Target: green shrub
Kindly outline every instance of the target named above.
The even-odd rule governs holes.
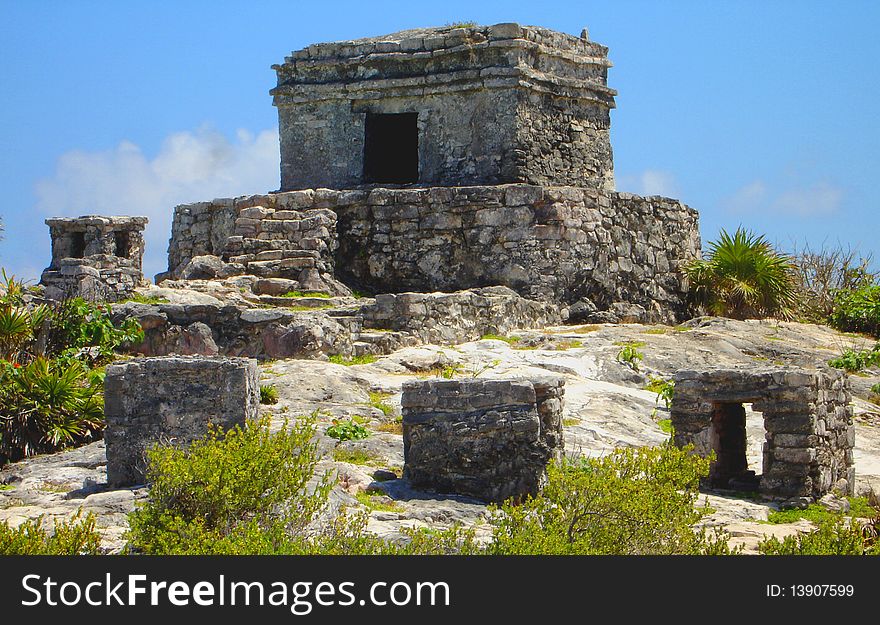
[[[487,550],[493,554],[577,555],[604,554],[626,555],[728,553],[725,536],[710,537],[692,527],[706,512],[695,507],[700,478],[708,474],[709,461],[693,454],[691,449],[680,449],[667,445],[656,448],[622,449],[600,458],[570,460],[549,466],[547,485],[537,497],[528,499],[520,505],[505,503],[489,518],[494,528],[492,541]]]
[[[854,373],[872,366],[880,366],[880,341],[870,350],[859,350],[848,348],[843,351],[839,357],[829,360],[828,363],[831,367],[842,369],[850,373]]]
[[[732,237],[722,228],[718,241],[710,243],[706,258],[693,260],[684,267],[690,284],[690,294],[694,303],[707,309],[711,314],[739,319],[772,317],[791,318],[797,306],[795,267],[790,257],[776,252],[764,238],[739,227]]]
[[[876,337],[880,337],[880,285],[872,284],[856,289],[838,291],[834,300],[833,309],[830,319],[832,326],[839,330],[849,332],[862,332],[870,334]]]
[[[324,506],[331,483],[327,474],[313,488],[307,486],[314,474],[319,455],[313,440],[314,420],[308,419],[270,434],[268,419],[264,418],[243,427],[236,427],[224,433],[219,428],[211,427],[207,435],[184,449],[167,446],[155,446],[147,452],[149,495],[147,501],[129,515],[130,529],[128,539],[133,550],[145,553],[214,553],[212,542],[225,540],[233,536],[244,545],[256,539],[257,534],[302,536],[307,526]]]
[[[329,474],[321,475],[316,485],[313,479],[318,459],[316,446],[312,441],[315,431],[314,421],[309,419],[293,427],[270,433],[268,421],[264,419],[224,433],[213,428],[204,439],[195,442],[186,450],[156,446],[148,452],[148,498],[129,517],[128,550],[147,554],[188,555],[228,554],[232,555],[315,554],[336,555],[401,554],[443,554],[474,551],[472,533],[457,529],[435,532],[403,530],[410,539],[406,545],[390,542],[365,532],[367,517],[362,514],[343,513],[317,531],[314,524],[318,514],[325,511],[331,483]]]
[[[767,538],[759,543],[758,548],[761,553],[767,555],[880,555],[880,543],[877,539],[876,521],[863,526],[860,522],[847,522],[842,515],[834,515],[834,517],[821,519],[816,530],[785,537],[782,541],[774,537]]]
[[[351,419],[347,421],[341,421],[334,419],[331,424],[326,430],[327,435],[340,441],[357,440],[364,439],[368,437],[370,433],[367,428]]]
[[[273,385],[269,384],[270,385],[260,385],[259,389],[260,395],[260,403],[264,405],[270,405],[278,403],[279,397],[277,388]]]
[[[25,365],[0,360],[0,464],[21,459],[36,453],[52,451],[65,446],[82,443],[97,438],[103,427],[103,382],[101,373],[91,371],[79,361],[71,360],[65,364],[44,358],[38,358]]]
[[[8,522],[4,521],[0,524],[0,555],[95,555],[99,553],[101,536],[96,530],[96,521],[92,512],[82,518],[81,512],[77,512],[69,521],[56,521],[51,532],[44,527],[42,515],[35,520],[24,522],[15,529],[10,528]]]
[[[144,337],[143,330],[136,319],[128,318],[117,327],[112,324],[110,306],[87,302],[80,298],[64,300],[53,312],[51,328],[48,339],[48,354],[72,358],[86,348],[92,348],[88,356],[92,363],[106,362],[112,359],[114,351],[126,346],[135,345],[143,341]]]
[[[618,362],[624,363],[635,371],[639,371],[639,362],[644,358],[644,354],[637,349],[637,344],[635,343],[624,344],[619,351],[616,358]]]

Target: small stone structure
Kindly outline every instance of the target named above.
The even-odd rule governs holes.
[[[402,406],[405,465],[404,476],[415,486],[440,492],[461,494],[492,502],[535,494],[545,480],[547,463],[552,459],[561,457],[564,445],[562,427],[564,380],[555,376],[525,380],[486,379],[409,381],[403,385]]]
[[[677,446],[695,444],[696,452],[704,456],[714,451],[716,458],[710,470],[709,483],[717,487],[741,486],[748,488],[755,482],[754,472],[749,471],[746,456],[747,445],[744,403],[751,403],[753,410],[763,413],[766,434],[763,449],[763,473],[759,476],[758,491],[766,496],[784,498],[804,496],[818,498],[832,490],[851,495],[855,485],[853,458],[855,431],[846,375],[836,370],[811,371],[788,367],[769,369],[717,369],[679,372],[675,377],[675,392],[671,408],[671,420]]]
[[[89,300],[116,301],[130,294],[134,288],[144,283],[142,264],[144,249],[143,231],[148,220],[146,217],[106,216],[84,216],[76,218],[52,218],[45,221],[50,229],[52,245],[52,259],[49,267],[43,271],[40,282],[45,286],[47,298],[62,299],[68,297],[82,297]]]
[[[105,390],[106,446],[108,483],[114,487],[144,484],[146,470],[145,451],[155,443],[164,443],[182,446],[205,434],[210,423],[227,430],[257,417],[259,410],[259,371],[255,360],[241,358],[153,357],[112,364],[106,367]]]
[[[247,274],[292,280],[299,290],[319,290],[345,296],[353,289],[375,293],[454,291],[502,284],[526,298],[577,307],[579,321],[676,321],[687,317],[686,284],[680,267],[701,252],[697,212],[678,201],[657,196],[641,197],[615,191],[610,133],[610,114],[616,93],[607,86],[608,49],[590,40],[531,26],[497,24],[492,26],[446,27],[406,31],[375,38],[314,45],[293,53],[275,68],[279,82],[272,93],[279,112],[282,192],[177,206],[173,218],[168,270],[155,279],[221,278]]]
[[[313,188],[348,188],[365,183],[411,183],[464,186],[522,182],[613,189],[613,170],[610,140],[610,115],[616,92],[607,87],[608,49],[584,35],[577,37],[537,27],[509,23],[484,26],[415,29],[372,38],[313,45],[293,53],[275,67],[278,86],[271,91],[279,115],[282,190]]]

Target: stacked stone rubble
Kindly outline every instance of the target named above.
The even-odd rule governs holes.
[[[435,380],[413,381],[404,384],[402,400],[405,462],[404,476],[415,486],[446,493],[456,493],[494,502],[535,494],[545,480],[547,463],[562,454],[562,398],[564,391],[562,379],[541,378],[537,380]]]
[[[799,496],[819,497],[833,490],[852,495],[855,484],[853,449],[856,436],[846,375],[836,370],[811,371],[792,368],[765,369],[723,369],[679,372],[675,377],[675,393],[671,409],[671,418],[677,445],[694,444],[701,456],[718,451],[718,434],[713,423],[713,412],[723,405],[752,403],[753,409],[763,414],[766,438],[763,448],[763,469],[758,490],[765,495],[784,498]]]

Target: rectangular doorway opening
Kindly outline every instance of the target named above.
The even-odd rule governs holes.
[[[709,480],[713,487],[752,492],[758,491],[760,478],[755,467],[750,467],[748,459],[749,438],[747,434],[746,409],[743,403],[733,402],[714,402],[710,429],[712,446],[715,452],[716,459],[710,470]]]
[[[376,113],[367,113],[365,123],[364,164],[363,177],[365,183],[388,183],[405,184],[418,182],[419,176],[418,132],[417,113],[380,114]]]
[[[130,258],[131,251],[130,246],[130,236],[128,231],[117,231],[114,233],[115,251],[115,256],[123,258]]]
[[[68,247],[70,258],[84,258],[85,252],[85,232],[72,232],[69,236],[69,247]]]

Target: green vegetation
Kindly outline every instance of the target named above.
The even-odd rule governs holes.
[[[402,511],[403,507],[399,504],[393,501],[387,501],[387,497],[376,496],[360,491],[355,496],[358,502],[366,507],[371,511],[398,512]]]
[[[325,431],[327,435],[340,441],[358,440],[367,438],[370,434],[369,430],[359,423],[350,418],[347,422],[334,419],[329,427]]]
[[[780,524],[793,523],[805,519],[817,524],[834,518],[841,515],[830,510],[819,504],[811,504],[805,509],[773,510],[768,515],[768,524]],[[872,518],[880,513],[870,505],[866,497],[849,497],[850,511],[846,515],[858,518]]]
[[[658,425],[663,432],[670,435],[674,434],[674,431],[671,420],[670,418],[665,418],[657,421]]]
[[[833,311],[830,316],[831,325],[839,330],[849,332],[864,332],[880,338],[880,284],[869,284],[859,288],[848,290],[842,290],[836,293],[834,298]]]
[[[446,26],[453,28],[469,28],[476,27],[478,24],[474,21],[459,21],[455,22],[447,23]]]
[[[489,554],[539,554],[572,555],[608,554],[619,555],[729,553],[724,535],[709,537],[704,531],[695,531],[692,527],[707,511],[695,508],[700,478],[708,473],[709,461],[693,454],[691,449],[680,449],[668,445],[656,448],[622,449],[600,458],[572,460],[550,466],[547,484],[539,496],[515,505],[511,502],[504,503],[492,517],[493,540],[485,549]]]
[[[659,404],[660,400],[663,400],[666,408],[669,409],[674,395],[674,380],[667,380],[649,375],[649,383],[645,386],[645,390],[657,393],[656,403]]]
[[[563,426],[574,426],[580,424],[581,420],[582,419],[576,418],[566,418],[562,421]]]
[[[111,323],[109,307],[93,304],[80,299],[70,299],[56,305],[37,305],[26,303],[26,285],[2,271],[0,283],[0,465],[37,453],[53,451],[69,445],[80,444],[98,437],[103,427],[103,365],[114,358],[114,350],[143,340],[143,332],[136,320],[130,319],[117,328]]]
[[[642,334],[653,335],[664,335],[669,331],[664,328],[650,328],[643,331]]]
[[[389,433],[397,435],[403,435],[402,417],[399,417],[394,420],[389,422],[383,422],[377,426],[376,430],[380,432]]]
[[[395,409],[389,404],[385,401],[393,394],[378,391],[368,391],[370,406],[379,410],[387,417],[393,415]]]
[[[644,358],[644,354],[637,349],[639,342],[623,344],[616,357],[617,361],[627,365],[635,371],[639,371],[639,362]]]
[[[205,438],[193,442],[186,450],[167,446],[156,446],[149,450],[147,476],[150,487],[148,499],[129,515],[130,528],[128,538],[132,551],[149,554],[264,553],[270,546],[294,548],[293,544],[301,540],[307,525],[323,507],[332,484],[328,475],[323,475],[314,489],[306,487],[314,474],[318,458],[316,445],[312,441],[314,422],[308,419],[274,433],[269,433],[269,421],[264,418],[243,428],[237,426],[225,433],[212,427]]]
[[[834,368],[843,369],[849,373],[855,373],[872,366],[880,366],[880,341],[873,346],[872,350],[859,350],[851,348],[845,349],[839,357],[827,361],[829,365]]]
[[[332,453],[333,459],[340,462],[345,462],[358,465],[371,465],[375,464],[381,460],[376,454],[361,448],[352,448],[336,447]]]
[[[518,337],[510,337],[501,335],[493,334],[486,334],[481,336],[480,340],[497,340],[505,342],[512,346],[516,345],[522,340]]]
[[[341,355],[331,355],[329,358],[330,363],[348,366],[369,364],[378,361],[378,356],[367,354],[369,355],[356,356],[350,359],[348,359]]]
[[[722,228],[718,241],[710,243],[708,253],[704,259],[695,259],[685,266],[685,271],[690,283],[690,292],[695,304],[705,307],[711,314],[739,319],[774,317],[792,318],[797,305],[795,267],[791,258],[774,250],[763,236],[738,228],[732,237]]]
[[[146,296],[139,293],[134,293],[130,296],[116,303],[126,303],[131,302],[143,304],[154,305],[168,303],[169,299],[159,296]]]
[[[328,293],[317,291],[304,291],[292,290],[280,295],[280,297],[287,298],[317,298],[328,299],[332,296]]]
[[[773,536],[758,543],[759,552],[766,555],[880,555],[880,542],[877,538],[880,533],[880,524],[877,519],[864,526],[857,522],[848,522],[840,514],[830,518],[824,518],[818,522],[818,528],[814,531],[786,537],[781,541]]]
[[[50,532],[43,524],[43,516],[24,522],[13,530],[6,521],[0,523],[0,555],[95,555],[99,553],[100,543],[100,535],[97,531],[95,517],[90,513],[84,517],[78,511],[69,521],[56,521]]]
[[[274,385],[270,384],[268,385],[260,385],[259,389],[260,399],[260,403],[264,405],[269,405],[276,404],[279,400],[278,390]]]

